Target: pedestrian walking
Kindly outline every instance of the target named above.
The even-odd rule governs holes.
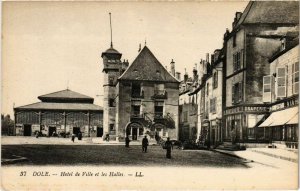
[[[72,140],[71,138],[72,142],[74,142],[75,138],[75,134],[72,134]]]
[[[169,137],[168,137],[166,142],[165,143],[165,147],[167,151],[166,156],[166,158],[171,159],[171,149],[173,149],[173,147],[172,142],[171,142]]]
[[[128,136],[126,136],[125,141],[125,147],[129,147],[130,140]]]
[[[106,135],[105,139],[108,143],[110,139],[109,134],[106,134]]]
[[[82,134],[79,130],[78,136],[78,140],[82,140]]]
[[[145,152],[146,154],[147,150],[148,142],[147,136],[145,136],[142,141],[142,152]]]

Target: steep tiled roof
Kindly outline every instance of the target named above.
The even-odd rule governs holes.
[[[93,100],[91,101],[95,100],[91,97],[75,92],[68,89],[60,91],[52,93],[51,93],[44,95],[39,96],[38,98],[43,101],[43,100],[52,99],[64,99],[64,100],[68,99],[72,99],[87,100]]]
[[[28,105],[17,107],[14,109],[19,110],[25,109],[36,110],[69,110],[94,111],[99,111],[103,110],[103,108],[99,106],[94,104],[84,103],[60,103],[42,102],[37,102],[39,103],[35,103]]]
[[[299,23],[299,1],[251,1],[247,6],[244,11],[236,26],[237,27],[241,24],[251,24],[255,23],[274,24],[283,24],[281,23],[292,24]]]
[[[131,80],[150,81],[160,81],[178,83],[180,82],[168,72],[156,58],[146,45],[133,62],[127,69],[123,74],[123,75],[119,77],[119,80]]]

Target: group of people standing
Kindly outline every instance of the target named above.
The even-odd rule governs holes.
[[[163,146],[164,150],[165,148],[167,152],[166,153],[166,158],[171,159],[171,150],[173,149],[173,145],[172,142],[171,142],[169,137],[168,137]],[[142,140],[142,152],[148,153],[147,152],[147,148],[149,144],[149,142],[147,136],[145,136]],[[126,136],[125,141],[125,147],[129,147],[130,140],[128,136]]]

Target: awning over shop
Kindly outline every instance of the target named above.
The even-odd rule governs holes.
[[[299,118],[298,113],[293,117],[291,117],[293,118],[286,123],[287,124],[298,124],[298,116]]]
[[[277,126],[288,124],[297,124],[298,122],[298,106],[296,107],[294,107],[278,111],[272,113],[259,127]],[[297,116],[296,119],[295,118],[294,120],[295,116]],[[292,123],[289,123],[290,122]]]

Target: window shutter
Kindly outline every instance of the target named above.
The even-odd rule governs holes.
[[[286,97],[286,69],[283,67],[278,67],[277,70],[277,79],[276,88],[277,86],[276,92],[277,98],[281,98]]]
[[[235,87],[236,86],[232,85],[232,104],[236,103],[235,102]]]
[[[217,88],[218,86],[218,72],[217,70],[214,74],[214,88]]]
[[[299,92],[299,62],[297,62],[293,64],[293,69],[292,73],[293,71],[293,75],[292,79],[293,77],[292,81],[293,79],[292,85],[293,83],[293,94],[298,94]]]
[[[233,57],[233,71],[236,71],[236,54],[234,52]]]
[[[264,76],[263,79],[263,102],[271,102],[271,77],[269,74],[268,76]]]
[[[240,103],[243,99],[243,83],[241,82],[239,82],[239,89],[238,87],[239,91],[239,95],[238,93],[239,97],[239,101]]]
[[[242,49],[240,55],[240,59],[241,67],[239,68],[244,68],[245,67],[244,64],[244,49]]]
[[[240,52],[237,52],[236,55],[236,70],[239,70],[240,68],[240,64],[241,66],[240,61]]]

